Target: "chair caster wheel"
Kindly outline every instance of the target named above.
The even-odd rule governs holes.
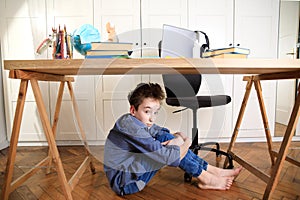
[[[188,174],[189,173],[185,173],[184,176],[184,181],[187,182],[191,182],[192,180],[192,175]]]

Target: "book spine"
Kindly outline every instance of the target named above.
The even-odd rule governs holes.
[[[128,58],[128,56],[126,55],[86,55],[85,58],[88,59],[103,59],[107,58],[105,59],[114,58]]]

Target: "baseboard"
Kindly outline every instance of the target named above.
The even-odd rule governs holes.
[[[83,141],[56,141],[58,147],[59,146],[82,146],[84,145]],[[22,142],[18,142],[18,146],[48,146],[48,143],[46,142],[27,142],[29,141],[24,142],[20,141]],[[87,144],[91,146],[105,145],[105,141],[103,140],[99,141],[87,141]]]
[[[264,137],[256,137],[258,138],[253,137],[249,138],[244,137],[242,138],[237,138],[236,143],[256,142],[266,142],[266,138]],[[58,146],[82,146],[84,142],[80,141],[56,141]],[[19,141],[18,146],[48,146],[48,143],[46,142],[20,142]],[[208,138],[204,139],[199,139],[199,143],[200,141],[202,142],[215,141],[221,143],[229,143],[231,138],[212,138],[206,139]],[[105,140],[97,141],[93,141],[87,141],[87,144],[91,146],[96,146],[103,145],[105,144]],[[283,139],[283,137],[273,137],[272,140],[274,142],[281,142]],[[300,141],[300,136],[294,136],[292,139],[292,141]],[[0,150],[2,146],[5,148],[8,146],[8,143],[1,146],[1,142],[0,145]]]

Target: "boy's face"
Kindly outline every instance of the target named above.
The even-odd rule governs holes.
[[[149,127],[151,127],[153,124],[155,120],[157,115],[160,108],[160,101],[152,98],[145,98],[142,103],[139,106],[137,111],[134,107],[135,106],[131,106],[130,109],[130,113],[139,120]]]

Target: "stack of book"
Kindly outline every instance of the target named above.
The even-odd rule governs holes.
[[[131,55],[133,47],[133,45],[132,43],[120,42],[92,42],[91,45],[91,50],[87,51],[86,54],[85,58],[91,58],[89,59],[98,58],[127,58]]]
[[[202,57],[205,58],[247,58],[247,57],[250,53],[250,49],[238,47],[230,47],[228,48],[212,49],[205,52],[203,52]]]

